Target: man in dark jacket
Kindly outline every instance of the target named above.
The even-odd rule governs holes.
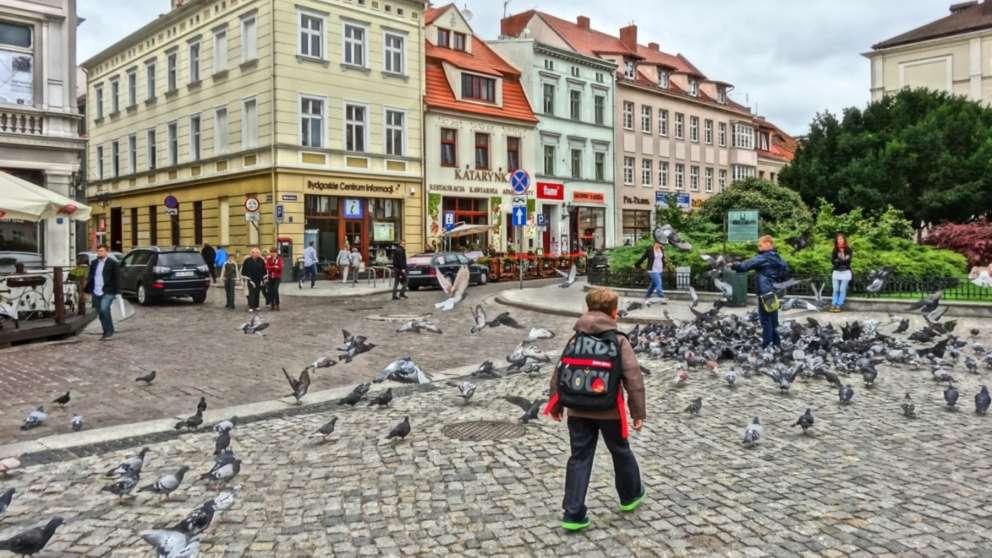
[[[259,299],[261,291],[267,275],[265,261],[261,256],[261,251],[258,247],[253,247],[248,258],[242,263],[241,274],[246,279],[248,292],[247,299],[249,311],[257,311],[259,307]]]
[[[97,247],[97,258],[90,262],[84,292],[91,294],[92,298],[92,306],[97,310],[103,333],[101,340],[110,340],[115,332],[111,314],[111,306],[115,298],[119,293],[119,266],[115,259],[109,257],[108,253],[109,249],[107,245],[102,244]]]
[[[208,268],[212,281],[216,283],[216,250],[208,243],[205,242],[201,250],[201,255]]]
[[[763,296],[765,300],[773,298],[776,291],[774,283],[786,281],[790,273],[790,269],[788,265],[775,251],[774,239],[767,235],[761,237],[758,242],[759,254],[753,258],[744,262],[732,265],[735,272],[745,273],[752,270],[756,271],[756,284],[758,299],[758,312],[762,330],[762,348],[772,344],[780,346],[781,342],[777,331],[778,327],[778,310],[767,311],[763,302]]]
[[[395,249],[392,256],[392,265],[394,276],[393,294],[392,299],[397,300],[400,298],[406,299],[407,281],[407,264],[405,248],[405,240],[401,240]],[[401,286],[403,287],[397,296],[397,290]]]

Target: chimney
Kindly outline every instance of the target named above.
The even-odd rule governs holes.
[[[172,8],[173,10],[177,9],[181,7],[185,4],[186,0],[171,0]]]
[[[660,50],[660,46],[657,42],[651,42],[648,44],[648,48],[653,51],[657,51],[656,52]]]
[[[969,1],[961,2],[953,4],[949,8],[951,13],[956,13],[971,7],[978,5],[978,0],[971,0]],[[989,2],[987,1],[983,4],[983,8],[988,9]]]
[[[637,51],[637,27],[634,23],[620,29],[620,41],[624,46],[633,51]]]
[[[589,17],[581,15],[577,17],[576,22],[578,27],[584,30],[590,30],[590,21]]]

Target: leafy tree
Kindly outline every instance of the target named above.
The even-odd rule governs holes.
[[[905,90],[869,105],[863,110],[848,107],[840,120],[828,112],[818,114],[811,124],[808,136],[801,141],[794,161],[780,173],[781,183],[797,191],[808,204],[824,199],[844,213],[861,208],[869,215],[878,215],[890,205],[903,212],[917,231],[926,223],[965,220],[992,208],[992,110],[979,103],[940,92],[914,89]]]
[[[985,219],[965,224],[946,223],[933,228],[928,234],[924,241],[926,244],[954,251],[966,257],[970,266],[986,265],[992,263],[992,223]]]
[[[762,232],[785,239],[795,236],[809,228],[813,221],[811,213],[801,197],[797,192],[759,178],[750,178],[733,183],[729,189],[708,199],[692,216],[695,220],[716,225],[722,230],[727,212],[733,210],[757,210],[760,216]]]

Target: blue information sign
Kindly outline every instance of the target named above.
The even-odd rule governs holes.
[[[530,182],[529,174],[525,170],[519,169],[512,173],[510,181],[513,192],[518,195],[523,195],[528,191]]]
[[[347,198],[344,201],[344,217],[350,219],[359,219],[363,218],[363,207],[362,200]]]
[[[276,218],[277,222],[282,222],[284,218],[284,206],[281,204],[277,204],[276,207]]]
[[[448,231],[452,230],[455,226],[455,211],[446,211],[443,216],[443,220],[444,230]]]
[[[538,213],[536,216],[536,223],[538,227],[545,227],[547,226],[546,215],[543,213]]]
[[[668,193],[664,192],[656,192],[655,197],[657,206],[663,208],[669,208],[669,197]]]
[[[514,206],[512,212],[512,226],[519,227],[525,226],[527,222],[527,206]]]
[[[677,201],[677,206],[680,208],[691,208],[691,201],[690,194],[678,194]]]

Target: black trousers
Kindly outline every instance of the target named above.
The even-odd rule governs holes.
[[[281,278],[269,278],[267,285],[267,303],[271,305],[280,305],[279,288]]]
[[[257,285],[250,281],[248,281],[247,298],[248,305],[250,310],[257,310],[259,307],[259,299],[261,291],[261,286]]]
[[[580,521],[586,517],[587,510],[585,500],[593,466],[593,461],[600,432],[612,456],[615,476],[615,484],[621,504],[628,504],[641,496],[643,492],[638,465],[628,441],[622,438],[621,422],[617,420],[597,420],[574,417],[567,418],[571,448],[571,455],[567,464],[563,505],[565,521]]]
[[[781,341],[778,332],[779,323],[778,320],[778,311],[772,312],[766,312],[759,299],[758,308],[759,321],[762,328],[762,348],[765,348],[772,344],[777,346],[781,346]]]
[[[226,297],[226,308],[235,308],[235,279],[224,279],[224,286]]]
[[[405,273],[397,273],[394,277],[394,281],[392,293],[392,297],[395,298],[400,295],[405,295],[407,288],[407,279]],[[402,288],[398,294],[397,291],[401,285]]]

